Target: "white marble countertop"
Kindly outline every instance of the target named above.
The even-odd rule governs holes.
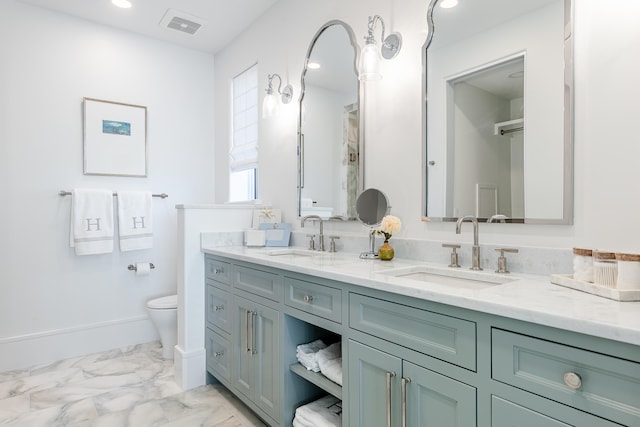
[[[389,261],[359,259],[358,254],[341,252],[333,254],[322,252],[311,252],[311,257],[288,254],[274,256],[271,251],[307,251],[299,248],[279,248],[213,247],[203,246],[202,251],[206,253],[343,282],[440,303],[605,338],[633,344],[640,345],[640,302],[618,302],[550,283],[549,277],[518,274],[498,275],[490,271],[477,273],[490,279],[508,277],[515,280],[498,285],[465,288],[392,276],[390,270],[415,266],[426,266],[447,270],[447,266],[400,259]],[[456,274],[467,274],[469,269],[456,269]]]

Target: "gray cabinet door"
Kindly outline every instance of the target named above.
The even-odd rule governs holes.
[[[279,312],[243,298],[236,296],[234,307],[234,345],[235,353],[233,371],[233,383],[236,388],[259,407],[276,420],[280,419],[277,409],[279,407],[281,391],[279,385],[281,374],[278,362],[279,358]]]
[[[368,346],[350,340],[348,373],[349,378],[350,416],[349,426],[368,427],[401,427],[404,414],[407,427],[476,427],[476,389],[470,386]],[[405,381],[406,391],[406,405],[403,409],[402,388],[401,383]]]
[[[403,372],[402,377],[406,383],[406,405],[407,427],[476,427],[476,389],[473,387],[406,361],[403,364]]]
[[[279,420],[277,409],[280,405],[280,393],[279,380],[281,376],[279,361],[279,312],[263,306],[257,305],[255,309],[254,331],[254,342],[252,346],[252,355],[255,371],[254,379],[255,383],[255,403],[274,419]]]
[[[570,425],[554,419],[547,416],[515,404],[495,396],[492,396],[492,427],[569,427]]]
[[[399,378],[402,371],[402,360],[396,357],[349,339],[348,346],[348,359],[349,397],[350,401],[349,422],[345,424],[352,427],[396,427],[401,425],[400,386]],[[391,388],[387,389],[387,382],[389,376]]]

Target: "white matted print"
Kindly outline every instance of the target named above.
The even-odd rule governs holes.
[[[147,176],[146,145],[146,107],[89,98],[84,98],[84,175],[110,175],[143,177]]]

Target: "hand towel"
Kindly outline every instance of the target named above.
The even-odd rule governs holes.
[[[297,408],[295,412],[294,426],[305,427],[338,427],[342,426],[341,413],[342,415],[342,402],[333,396],[327,395],[327,396],[303,406]]]
[[[88,189],[74,189],[72,193],[70,235],[70,246],[75,248],[76,255],[86,255],[108,253],[113,252],[114,221],[113,210],[113,194],[112,190]]]
[[[296,347],[296,355],[299,362],[308,370],[316,372],[320,372],[320,369],[318,365],[316,356],[317,352],[321,349],[326,348],[326,344],[320,340],[316,340],[312,342],[305,344],[301,344]]]
[[[150,192],[136,191],[118,191],[118,222],[120,249],[122,252],[135,250],[148,249],[153,247],[152,197]]]
[[[337,384],[342,385],[342,368],[341,347],[341,343],[337,342],[324,349],[319,350],[317,353],[317,360],[320,368],[320,372],[326,377]]]

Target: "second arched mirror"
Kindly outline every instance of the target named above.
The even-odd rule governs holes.
[[[342,21],[331,21],[324,25],[315,35],[308,50],[301,80],[300,113],[298,127],[298,215],[303,216],[313,214],[326,218],[338,216],[344,219],[356,219],[355,207],[357,195],[362,191],[362,179],[361,160],[362,148],[360,134],[359,82],[357,76],[358,47],[352,29]]]

